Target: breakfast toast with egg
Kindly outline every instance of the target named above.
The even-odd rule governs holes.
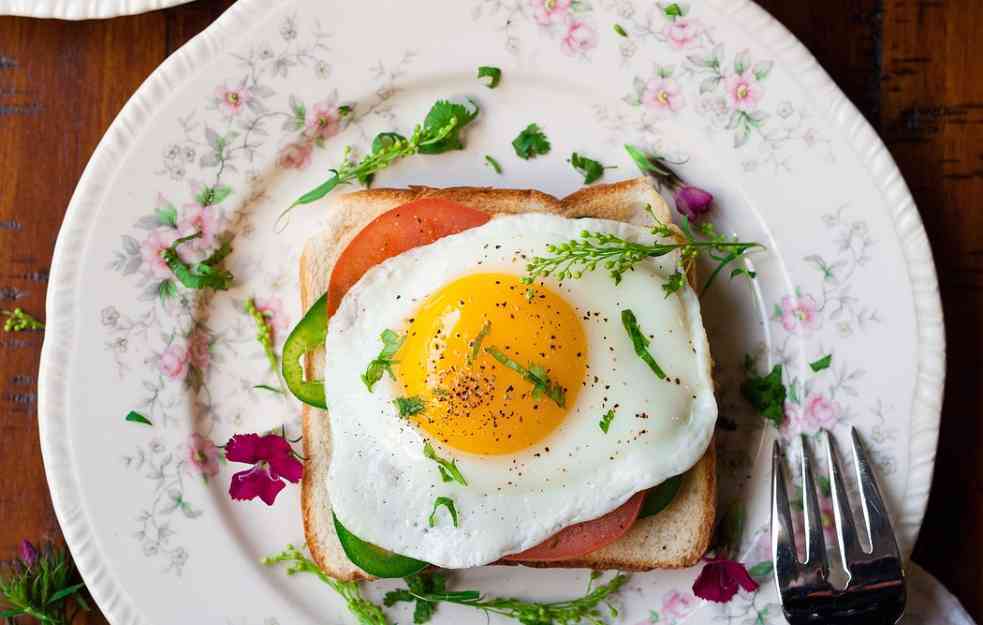
[[[617,183],[586,187],[561,200],[540,191],[465,187],[441,189],[414,186],[409,189],[374,189],[332,196],[329,201],[327,227],[308,241],[300,260],[300,285],[303,310],[307,310],[327,289],[335,262],[351,240],[371,221],[388,210],[421,198],[448,199],[492,215],[542,212],[571,217],[591,217],[648,225],[653,218],[645,209],[650,206],[655,216],[664,223],[671,223],[670,208],[646,178],[637,178]],[[716,483],[714,446],[712,441],[702,459],[684,475],[681,486],[670,504],[656,515],[638,519],[624,537],[578,559],[555,562],[508,562],[536,567],[611,569],[643,571],[659,568],[678,568],[694,565],[708,548],[715,518]],[[327,413],[305,405],[303,414],[305,467],[302,489],[302,506],[307,544],[314,560],[327,574],[340,580],[373,579],[346,558],[333,523],[327,477],[331,454],[331,435]],[[305,367],[307,379],[321,379],[324,366],[323,348],[307,356]]]

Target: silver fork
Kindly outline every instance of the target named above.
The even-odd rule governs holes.
[[[863,444],[855,428],[851,428],[853,458],[860,490],[863,525],[870,550],[866,550],[859,542],[853,515],[845,490],[840,462],[829,431],[824,434],[837,539],[842,566],[849,579],[844,589],[835,588],[829,581],[829,565],[813,474],[804,437],[802,459],[804,520],[805,526],[805,562],[798,561],[787,492],[782,467],[782,452],[778,441],[774,443],[771,524],[772,554],[774,573],[786,619],[792,625],[893,625],[901,619],[906,601],[906,591],[901,558],[889,517]]]

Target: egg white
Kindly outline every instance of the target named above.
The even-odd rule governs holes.
[[[586,273],[580,279],[545,283],[590,321],[582,321],[588,344],[588,379],[563,423],[541,443],[515,454],[495,456],[467,454],[433,442],[439,455],[456,461],[469,486],[443,482],[434,462],[423,456],[424,434],[399,415],[392,401],[402,393],[398,383],[385,376],[370,394],[359,377],[381,348],[379,336],[386,328],[400,331],[428,296],[459,277],[475,273],[500,272],[523,276],[528,258],[545,253],[546,245],[577,238],[582,230],[609,232],[630,240],[650,243],[656,239],[644,228],[607,220],[570,219],[544,213],[497,217],[485,225],[401,254],[371,269],[347,294],[329,324],[326,346],[325,386],[332,434],[332,450],[327,486],[334,512],[347,529],[369,543],[446,568],[466,568],[486,564],[536,545],[566,526],[602,516],[624,503],[630,496],[691,468],[707,450],[718,414],[711,375],[711,360],[697,296],[688,286],[667,299],[661,287],[678,257],[674,254],[642,262],[616,286],[604,270]],[[632,308],[644,333],[653,336],[649,350],[671,380],[662,382],[635,353],[621,322],[621,310]],[[443,508],[437,515],[439,522],[431,529],[427,521],[437,496],[451,497],[460,518],[456,529]],[[608,433],[602,433],[597,422],[612,404],[620,404]]]

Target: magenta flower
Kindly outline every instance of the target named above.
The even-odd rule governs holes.
[[[691,221],[697,221],[711,209],[714,196],[708,192],[693,186],[683,186],[675,192],[674,197],[677,211]]]
[[[542,26],[547,26],[556,23],[561,23],[569,17],[572,0],[530,0],[529,4],[531,8],[534,19]]]
[[[188,342],[188,351],[191,365],[203,371],[208,367],[210,360],[210,352],[211,340],[207,333],[200,329],[192,334]]]
[[[285,146],[280,150],[277,161],[279,166],[283,169],[289,169],[304,170],[311,164],[313,151],[313,146],[309,143],[292,143]]]
[[[322,142],[336,135],[340,128],[340,118],[338,114],[335,98],[330,98],[312,105],[309,113],[304,134],[311,140]]]
[[[250,469],[233,474],[228,494],[235,500],[248,500],[258,497],[269,506],[273,505],[277,495],[285,486],[283,479],[296,484],[303,476],[303,464],[295,457],[289,442],[279,435],[237,434],[231,438],[225,447],[226,459],[233,462],[240,462],[253,465]]]
[[[647,83],[645,89],[640,98],[642,103],[650,108],[665,112],[676,112],[684,108],[685,102],[682,90],[676,81],[669,78],[652,79]]]
[[[562,43],[563,48],[566,53],[572,56],[585,53],[597,45],[597,35],[593,28],[585,22],[577,20],[571,20],[568,25],[566,34],[563,38]]]
[[[226,117],[233,117],[238,115],[244,106],[249,106],[254,97],[251,89],[242,84],[235,87],[230,87],[226,85],[222,85],[216,88],[215,93],[215,101],[218,108]]]
[[[733,74],[726,79],[726,90],[734,107],[739,110],[748,111],[753,110],[763,95],[763,91],[760,85],[754,78],[750,70],[745,70],[743,73]]]
[[[189,459],[192,465],[202,476],[207,481],[209,477],[213,477],[218,474],[220,466],[219,462],[221,450],[210,439],[202,436],[197,433],[193,433],[190,438],[189,443]]]
[[[721,558],[712,558],[707,561],[694,583],[692,588],[694,595],[708,601],[719,603],[725,603],[731,600],[741,587],[748,592],[756,591],[759,585],[751,578],[744,565],[738,562]]]
[[[816,328],[819,324],[818,307],[814,298],[809,295],[795,297],[787,296],[782,298],[780,319],[785,330],[789,332],[810,331]]]
[[[161,256],[162,251],[171,246],[178,237],[178,233],[172,228],[153,230],[141,244],[140,249],[144,268],[153,277],[161,279],[171,278],[173,274]]]
[[[181,380],[186,376],[190,359],[189,351],[183,341],[175,340],[168,346],[160,356],[159,366],[162,373],[169,378],[173,380]]]
[[[704,30],[702,23],[697,20],[684,17],[680,17],[669,23],[663,30],[663,34],[672,46],[678,49],[684,49],[690,46],[699,39]]]
[[[30,569],[35,565],[39,557],[39,552],[35,546],[28,540],[25,539],[21,541],[19,548],[19,553],[20,559],[26,568]]]

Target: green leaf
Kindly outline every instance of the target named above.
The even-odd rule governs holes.
[[[748,574],[754,578],[763,578],[769,576],[773,570],[773,563],[770,561],[762,561],[748,569]]]
[[[443,481],[447,482],[453,481],[465,486],[469,484],[462,474],[456,464],[456,460],[449,461],[438,456],[430,442],[426,442],[424,446],[424,456],[438,464]]]
[[[833,355],[829,354],[809,364],[813,372],[819,372],[827,368],[831,365],[832,356]]]
[[[405,142],[406,138],[401,134],[394,132],[381,132],[375,136],[371,145],[371,150],[373,154],[377,154],[391,148],[401,142]]]
[[[666,282],[662,284],[662,286],[666,299],[683,288],[685,277],[683,273],[677,269],[674,273],[670,275]]]
[[[421,142],[419,152],[423,154],[438,154],[453,150],[462,150],[464,146],[460,136],[461,130],[468,125],[476,118],[480,111],[476,103],[469,101],[472,109],[462,104],[441,100],[434,104],[423,123],[423,132],[429,134],[436,135],[447,128],[451,129],[449,134],[441,139],[430,142]]]
[[[776,364],[769,374],[762,376],[756,376],[750,366],[750,359],[746,357],[746,379],[741,388],[742,395],[746,398],[760,415],[769,420],[778,428],[782,426],[785,418],[784,409],[784,404],[787,398],[787,389],[782,380],[782,364]]]
[[[531,123],[513,140],[512,144],[516,154],[524,160],[528,160],[537,156],[549,153],[551,145],[548,139],[537,124]]]
[[[392,402],[397,406],[400,417],[407,418],[423,412],[425,405],[423,399],[417,396],[410,397],[398,397]]]
[[[253,386],[254,389],[264,390],[275,393],[279,394],[283,394],[283,390],[269,385],[263,384],[258,384]]]
[[[671,3],[664,8],[664,14],[668,17],[673,18],[682,17],[683,13],[682,9],[679,4],[675,3]]]
[[[227,185],[219,185],[212,187],[205,187],[194,197],[200,206],[205,207],[221,203],[225,199],[232,193],[232,188]]]
[[[496,159],[489,155],[485,155],[485,160],[492,168],[497,174],[502,174],[503,170],[499,163]]]
[[[45,603],[46,606],[57,602],[79,591],[85,587],[85,583],[77,583],[77,584],[61,589],[54,593]]]
[[[590,184],[600,179],[603,175],[605,167],[599,162],[574,152],[571,157],[570,162],[573,167],[584,176],[584,184]]]
[[[392,370],[392,365],[398,363],[392,358],[401,346],[404,339],[394,332],[386,328],[380,336],[383,343],[383,347],[378,356],[370,362],[365,372],[362,374],[361,379],[371,393],[375,384],[382,378],[383,374],[388,372],[391,377],[395,380],[395,376]]]
[[[340,178],[336,174],[314,189],[306,193],[296,200],[291,207],[308,204],[316,201],[324,197],[340,184]]]
[[[613,27],[615,33],[622,37],[628,37],[628,33],[625,30],[621,25],[616,23]]]
[[[187,288],[199,290],[209,288],[215,290],[228,290],[233,279],[232,274],[225,270],[217,269],[217,265],[231,253],[232,249],[228,240],[222,242],[219,247],[211,256],[200,262],[189,265],[182,260],[177,252],[177,248],[184,243],[202,236],[200,232],[180,238],[162,252],[163,259],[180,283]]]
[[[174,228],[177,226],[177,211],[173,204],[172,205],[169,201],[166,206],[161,207],[156,210],[156,216],[159,224],[163,226],[168,226]]]
[[[518,373],[525,379],[533,384],[532,397],[537,400],[544,393],[560,407],[565,407],[565,389],[551,381],[548,377],[546,371],[542,366],[531,363],[528,368],[523,366],[492,345],[484,350],[501,364]]]
[[[750,65],[750,50],[742,50],[735,58],[734,69],[737,74],[743,74],[747,70]]]
[[[340,105],[337,110],[339,117],[343,118],[348,116],[352,114],[354,110],[351,105]]]
[[[761,61],[755,64],[752,70],[752,72],[756,80],[761,81],[767,78],[773,68],[774,62],[769,60],[770,61]]]
[[[649,340],[642,332],[638,324],[637,319],[634,314],[629,308],[622,311],[621,316],[623,325],[632,342],[636,355],[645,362],[658,378],[665,380],[667,376],[661,368],[648,350]]]
[[[9,609],[0,611],[0,618],[11,618],[27,613],[22,609]]]
[[[647,173],[651,173],[660,176],[668,176],[672,175],[670,170],[662,165],[662,159],[648,156],[640,149],[627,143],[624,147],[629,155],[641,171]]]
[[[451,517],[453,525],[455,528],[459,527],[459,523],[458,514],[456,510],[454,502],[451,498],[444,496],[440,496],[435,499],[433,509],[428,519],[429,527],[435,527],[437,520],[436,516],[437,514],[438,508],[443,507],[447,509]]]
[[[163,280],[158,286],[158,292],[160,299],[165,300],[175,296],[177,292],[176,286],[174,282],[170,280]]]
[[[486,86],[492,89],[496,88],[500,82],[502,74],[502,70],[498,67],[486,66],[482,66],[478,68],[477,79],[488,78],[490,79]]]
[[[125,418],[126,421],[131,422],[143,424],[147,425],[152,426],[153,424],[148,418],[141,414],[135,411],[130,411]]]
[[[639,514],[639,518],[653,516],[669,506],[677,494],[682,484],[683,479],[683,475],[678,475],[670,478],[649,490],[646,496]]]
[[[610,425],[616,415],[614,409],[609,409],[602,417],[599,423],[599,427],[605,434],[609,432]]]

